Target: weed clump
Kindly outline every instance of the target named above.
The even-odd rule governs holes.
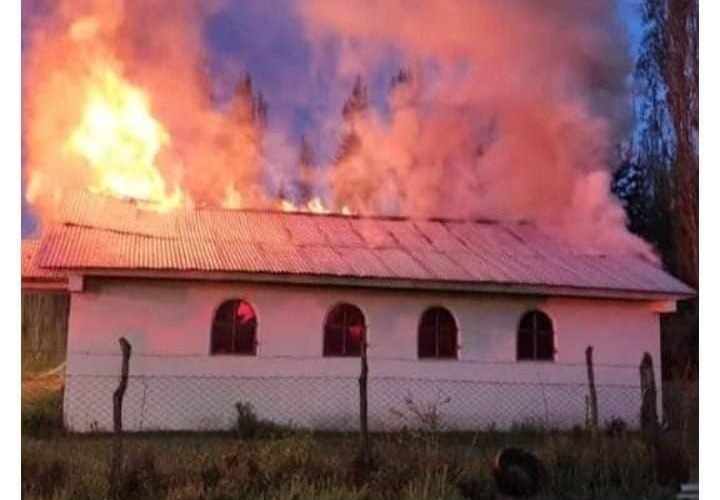
[[[237,414],[233,430],[238,437],[242,439],[248,439],[287,434],[291,432],[289,428],[283,427],[267,420],[260,419],[257,415],[253,407],[250,403],[238,402],[235,406]]]

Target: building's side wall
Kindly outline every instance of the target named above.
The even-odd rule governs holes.
[[[88,280],[84,291],[73,295],[69,332],[65,413],[66,425],[78,431],[111,428],[111,394],[117,384],[120,365],[118,338],[124,336],[132,343],[131,378],[124,408],[124,424],[127,429],[193,429],[230,427],[235,414],[235,402],[250,402],[262,418],[316,428],[355,428],[358,421],[358,358],[322,358],[322,327],[327,310],[337,302],[351,302],[363,309],[368,327],[370,379],[369,388],[370,425],[377,429],[418,423],[412,407],[427,415],[433,405],[439,409],[439,424],[448,428],[477,429],[492,425],[500,427],[531,421],[560,426],[582,425],[586,414],[586,389],[585,348],[591,343],[598,366],[596,370],[601,421],[620,416],[632,425],[637,422],[640,401],[637,366],[645,350],[659,363],[659,320],[648,303],[559,298],[532,298],[388,290],[286,286],[232,283]],[[257,357],[209,355],[211,321],[215,310],[225,299],[242,298],[252,303],[259,320]],[[417,335],[418,318],[427,307],[440,304],[453,311],[460,330],[460,359],[451,361],[417,360]],[[515,362],[515,331],[521,314],[532,308],[541,308],[555,321],[557,362]]]

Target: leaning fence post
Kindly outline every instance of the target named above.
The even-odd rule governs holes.
[[[589,412],[588,427],[591,433],[595,434],[598,424],[598,410],[597,395],[594,376],[593,359],[592,357],[593,353],[593,346],[588,346],[585,351],[587,370],[589,397]]]
[[[645,351],[640,366],[640,375],[642,400],[641,405],[641,426],[643,437],[647,445],[655,445],[658,433],[657,397],[652,356]]]
[[[370,470],[372,466],[372,459],[371,455],[369,434],[368,427],[368,423],[367,384],[368,374],[367,351],[367,342],[363,339],[361,346],[361,371],[359,379],[360,411],[361,443],[361,458],[363,466],[366,472]]]
[[[114,433],[111,477],[110,483],[112,499],[117,496],[117,481],[122,463],[122,405],[124,396],[127,388],[129,368],[129,362],[131,351],[131,345],[123,336],[119,340],[122,353],[122,359],[120,381],[118,386],[113,394],[113,429]]]

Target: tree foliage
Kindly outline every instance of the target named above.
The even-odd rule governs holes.
[[[643,0],[642,9],[644,32],[634,74],[636,97],[636,124],[613,184],[614,191],[626,204],[631,230],[653,243],[660,254],[667,269],[690,285],[697,288],[699,282],[698,223],[698,132],[699,122],[698,91],[698,0]],[[663,368],[689,364],[697,366],[697,299],[679,304],[679,315],[663,320]]]
[[[632,147],[616,179],[616,188],[635,183],[631,192],[616,191],[628,204],[632,229],[655,244],[667,267],[683,280],[694,286],[698,283],[698,0],[643,0],[643,20],[645,29],[635,70],[637,126],[633,132]]]

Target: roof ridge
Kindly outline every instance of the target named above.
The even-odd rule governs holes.
[[[154,214],[159,216],[183,213],[213,212],[226,213],[262,213],[290,215],[301,215],[315,217],[323,217],[353,219],[429,221],[433,222],[468,222],[480,224],[528,224],[533,222],[526,219],[503,220],[503,219],[478,216],[478,217],[458,217],[435,215],[420,216],[389,214],[373,214],[343,213],[334,211],[314,212],[307,210],[283,210],[279,208],[267,207],[249,207],[231,208],[209,205],[180,206],[166,213],[152,208],[158,205],[150,201],[135,198],[114,196],[106,194],[92,193],[80,191],[68,198],[68,203],[82,201],[81,197],[88,197],[95,200],[102,200],[127,207],[132,207],[140,212]]]

